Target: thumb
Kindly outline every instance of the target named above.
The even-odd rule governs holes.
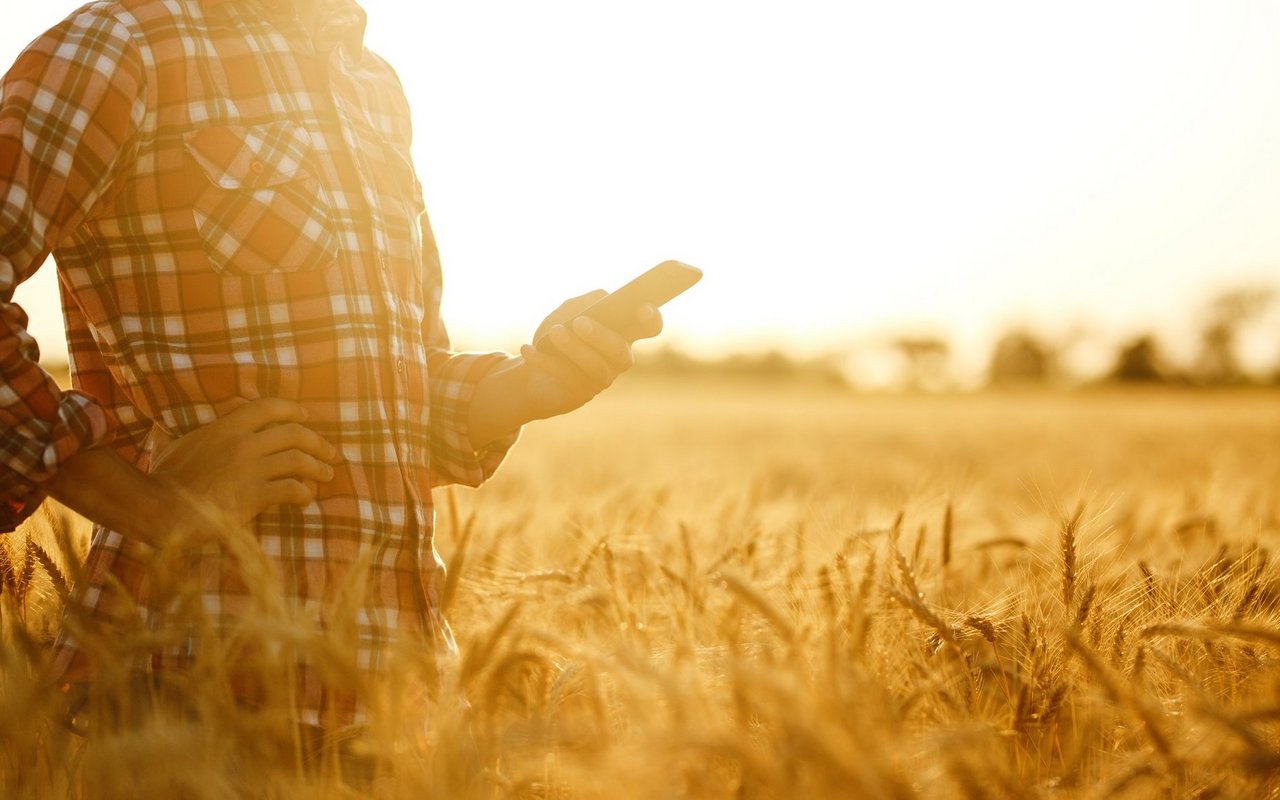
[[[557,309],[557,313],[562,312],[566,312],[568,318],[576,315],[600,300],[609,293],[602,289],[597,289],[567,300]]]
[[[542,321],[534,335],[534,341],[538,340],[555,325],[566,323],[608,294],[607,292],[601,289],[597,289],[585,294],[577,296],[563,302],[550,314]]]

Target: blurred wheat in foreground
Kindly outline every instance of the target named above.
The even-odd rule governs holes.
[[[1123,393],[903,399],[729,385],[692,389],[632,382],[576,416],[532,429],[497,479],[477,493],[441,493],[440,545],[452,570],[444,593],[464,658],[446,673],[411,652],[387,684],[368,688],[383,713],[369,740],[354,743],[374,765],[373,795],[387,798],[1280,797],[1280,403],[1274,393]],[[288,714],[289,666],[300,653],[329,665],[333,682],[351,679],[339,630],[322,635],[294,622],[268,589],[241,629],[184,675],[158,681],[145,708],[127,708],[128,670],[107,671],[88,698],[98,729],[86,740],[59,724],[59,694],[40,688],[39,667],[85,547],[83,526],[51,508],[0,546],[4,648],[0,656],[0,793],[5,797],[354,798],[337,760],[308,768]],[[125,661],[155,633],[139,630],[98,641],[99,655]],[[261,703],[235,703],[227,687],[247,673],[259,683]]]

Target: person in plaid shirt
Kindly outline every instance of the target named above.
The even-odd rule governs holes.
[[[129,625],[160,626],[165,615],[148,566],[172,534],[216,513],[249,527],[285,599],[319,627],[354,626],[355,666],[368,675],[386,669],[391,646],[408,641],[447,651],[455,646],[438,608],[443,566],[433,546],[432,489],[448,483],[476,486],[493,474],[524,423],[574,410],[631,365],[630,341],[582,318],[563,325],[601,293],[569,300],[544,321],[558,354],[522,347],[521,355],[454,353],[439,315],[441,270],[410,153],[410,113],[395,71],[363,46],[364,12],[350,0],[106,0],[85,6],[28,46],[0,83],[0,525],[10,531],[50,495],[96,522],[90,553],[54,657],[61,683],[71,685],[91,677],[104,640]],[[75,389],[63,392],[38,365],[38,351],[12,294],[52,254],[57,260]],[[189,565],[202,608],[216,628],[227,629],[250,608],[250,593],[221,549],[204,547]],[[302,663],[296,704],[302,723],[341,727],[366,721],[367,709],[358,692],[325,685],[314,664]],[[178,669],[198,655],[201,640],[192,633],[138,655],[138,670]],[[368,580],[347,619],[336,599],[363,568]],[[656,308],[640,312],[647,336],[662,328]]]

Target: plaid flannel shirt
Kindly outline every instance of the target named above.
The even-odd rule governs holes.
[[[309,426],[340,447],[345,462],[311,505],[272,508],[252,523],[257,539],[288,599],[323,628],[354,626],[357,669],[377,673],[391,644],[408,638],[451,651],[453,642],[438,610],[442,565],[433,545],[432,488],[449,482],[478,485],[496,469],[515,435],[477,451],[467,433],[470,398],[477,383],[505,354],[453,354],[438,313],[441,282],[438,258],[410,157],[410,115],[398,78],[388,65],[363,47],[364,13],[352,0],[322,0],[315,20],[298,21],[290,3],[265,0],[119,0],[89,4],[29,45],[0,83],[0,526],[9,531],[39,504],[42,484],[84,447],[112,446],[146,470],[152,431],[180,437],[255,398],[282,397],[306,406]],[[153,552],[145,545],[98,526],[72,608],[90,631],[159,620],[144,565]],[[12,293],[52,253],[58,265],[75,390],[63,392],[37,364],[38,351]],[[327,690],[313,664],[300,664],[301,719],[316,724],[359,722],[366,712],[358,695]],[[229,626],[248,606],[247,589],[220,564],[200,563],[200,604],[215,622]],[[79,679],[94,667],[85,642],[64,634],[55,657],[65,681]],[[352,619],[333,619],[357,563],[371,567]],[[185,663],[199,643],[189,641],[144,655],[147,668]]]

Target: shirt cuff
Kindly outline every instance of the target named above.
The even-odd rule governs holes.
[[[11,532],[38,508],[45,495],[40,486],[54,477],[63,463],[81,451],[108,443],[114,433],[114,426],[108,412],[92,397],[76,391],[58,392],[56,413],[52,421],[31,417],[15,424],[0,426],[0,532]]]
[[[493,441],[478,446],[471,440],[469,424],[472,399],[481,380],[494,368],[513,359],[506,353],[465,353],[452,355],[446,360],[432,366],[429,378],[431,395],[430,421],[431,427],[431,471],[433,486],[456,484],[472,487],[479,486],[493,475],[519,437],[520,429]]]
[[[11,470],[4,468],[0,470],[0,534],[13,532],[27,519],[34,514],[46,496],[37,486],[23,479]]]

